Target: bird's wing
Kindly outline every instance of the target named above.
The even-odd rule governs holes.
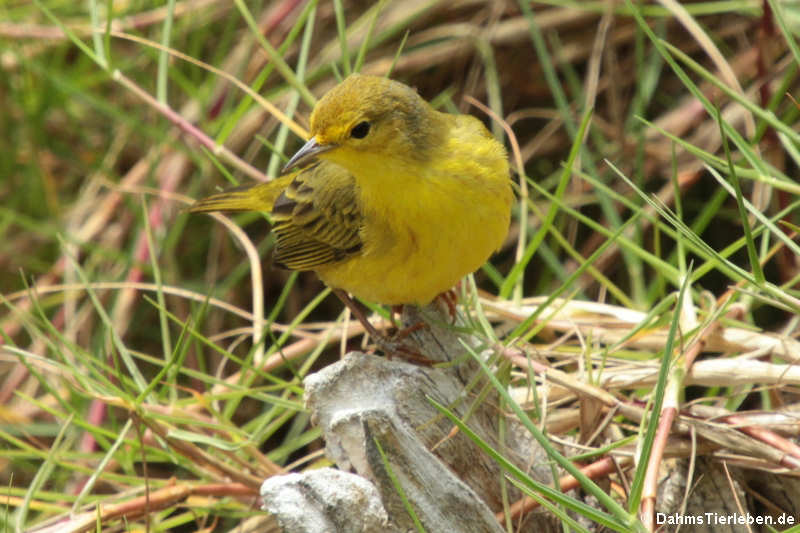
[[[322,161],[301,170],[276,200],[272,209],[273,227],[277,243],[273,260],[278,265],[295,270],[310,270],[348,258],[363,248],[360,233],[362,218],[357,185],[352,175],[340,166]]]

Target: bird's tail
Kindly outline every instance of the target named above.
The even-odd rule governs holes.
[[[259,211],[270,212],[278,196],[289,184],[294,176],[292,174],[280,177],[268,182],[232,188],[199,200],[189,207],[188,211],[194,213],[204,213],[220,211]]]

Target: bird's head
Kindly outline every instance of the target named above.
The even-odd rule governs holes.
[[[372,158],[389,162],[393,160],[425,160],[441,129],[438,114],[411,88],[401,83],[382,77],[353,74],[328,92],[316,105],[310,120],[311,139],[291,158],[284,171],[303,165],[316,157],[333,161],[354,172],[360,163]]]

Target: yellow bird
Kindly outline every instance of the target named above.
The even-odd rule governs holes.
[[[437,112],[410,87],[387,78],[353,74],[327,93],[316,105],[310,119],[311,138],[291,159],[283,171],[299,168],[272,181],[226,191],[196,202],[189,210],[195,212],[256,210],[271,212],[276,243],[273,262],[288,269],[313,271],[341,297],[344,290],[362,299],[381,304],[428,304],[439,294],[452,288],[462,277],[480,267],[502,243],[508,231],[512,198],[509,169],[505,150],[476,117]]]

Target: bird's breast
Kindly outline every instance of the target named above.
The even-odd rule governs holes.
[[[501,244],[508,230],[511,192],[507,181],[499,187],[476,176],[467,179],[449,174],[420,177],[401,173],[387,176],[383,189],[377,190],[362,186],[361,202],[364,220],[361,232],[363,253],[317,272],[328,285],[346,290],[363,299],[383,304],[424,304],[450,288],[463,276],[479,268]]]

